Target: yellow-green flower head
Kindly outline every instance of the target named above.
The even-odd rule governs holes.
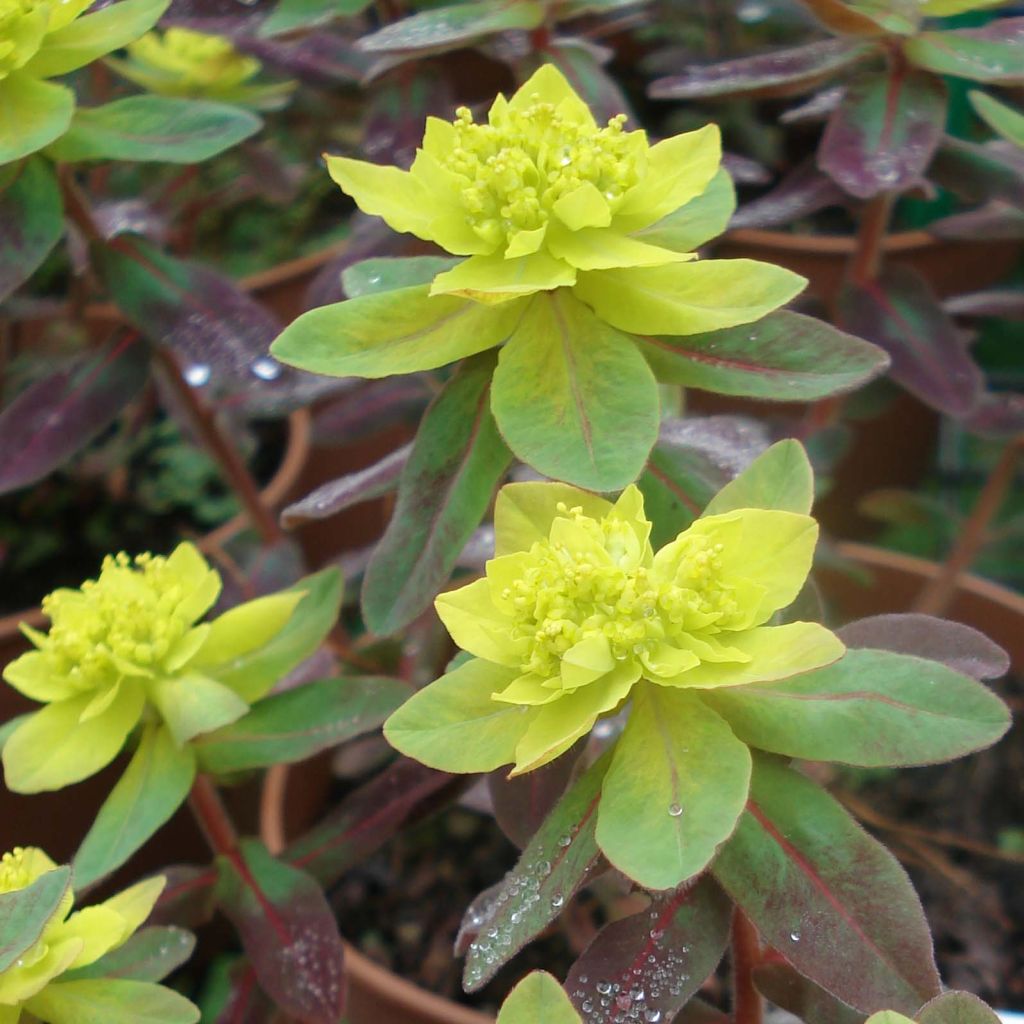
[[[76,104],[72,90],[45,80],[73,71],[137,38],[157,21],[170,0],[120,0],[94,13],[86,13],[95,0],[0,0],[0,107],[5,113],[0,128],[0,165],[16,160],[48,145],[67,130]]]
[[[141,882],[102,903],[71,913],[75,897],[69,887],[35,943],[21,953],[7,969],[0,971],[0,1020],[5,1024],[16,1024],[23,1012],[47,1024],[59,1024],[76,1019],[73,1014],[62,1013],[64,988],[77,983],[61,976],[93,963],[128,940],[149,915],[165,884],[163,876]],[[39,848],[15,848],[0,859],[0,895],[10,894],[27,888],[43,876],[57,869],[57,865]]]
[[[221,100],[265,108],[280,105],[295,86],[293,82],[257,86],[253,81],[263,68],[258,59],[239,52],[227,37],[172,26],[164,32],[152,31],[128,46],[129,60],[110,59],[108,63],[120,74],[154,93],[178,97]]]
[[[773,614],[793,601],[808,575],[819,528],[809,515],[774,510],[742,509],[702,518],[655,554],[640,491],[631,484],[615,504],[562,484],[512,484],[501,490],[496,509],[497,556],[487,564],[485,578],[437,598],[436,608],[456,644],[481,660],[475,683],[495,705],[519,705],[523,713],[512,721],[515,773],[530,771],[552,760],[590,730],[598,717],[617,710],[640,679],[674,690],[700,690],[774,680],[828,664],[843,654],[843,645],[830,631],[813,622],[766,625]],[[431,764],[418,739],[410,747],[404,731],[417,701],[430,702],[430,686],[390,719],[386,733],[397,748]]]
[[[198,734],[239,718],[263,692],[241,692],[216,680],[219,668],[262,645],[283,628],[303,593],[299,591],[270,595],[233,608],[212,623],[199,622],[220,595],[221,579],[192,544],[182,544],[167,558],[145,554],[133,559],[124,554],[106,557],[98,579],[86,581],[79,590],[61,589],[44,598],[43,610],[53,623],[48,633],[22,627],[36,649],[7,665],[2,677],[27,697],[47,704],[15,730],[2,750],[8,788],[21,792],[55,789],[93,774],[116,756],[129,732],[144,717],[162,716],[179,746]]]

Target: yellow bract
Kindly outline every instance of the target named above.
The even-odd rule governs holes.
[[[93,0],[62,2],[58,0],[0,0],[0,79],[5,78],[10,72],[23,67],[40,49],[46,35],[68,24],[92,4]]]

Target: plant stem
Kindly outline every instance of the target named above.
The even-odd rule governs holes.
[[[188,412],[206,448],[220,466],[246,511],[252,524],[266,544],[271,545],[284,540],[285,535],[276,518],[263,502],[256,483],[236,449],[226,438],[216,421],[215,415],[183,377],[178,363],[173,354],[163,348],[156,348],[156,358],[164,369],[167,382]]]
[[[188,798],[190,808],[201,828],[208,843],[215,854],[231,854],[237,849],[238,839],[234,825],[221,799],[219,792],[209,776],[202,774],[197,774]]]
[[[850,280],[856,285],[862,285],[875,279],[880,269],[884,252],[884,245],[895,197],[890,193],[882,193],[868,201],[862,209],[857,236],[857,245],[851,260],[848,273]]]
[[[737,906],[733,911],[732,928],[732,965],[734,996],[734,1024],[763,1024],[763,999],[754,984],[753,971],[761,961],[761,948],[757,930]]]
[[[926,584],[915,602],[914,611],[934,615],[942,615],[948,608],[955,593],[959,578],[971,565],[985,541],[991,524],[996,516],[1013,481],[1018,461],[1024,452],[1024,433],[1008,441],[990,474],[956,542],[937,576]]]

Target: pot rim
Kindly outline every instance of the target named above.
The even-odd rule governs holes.
[[[278,469],[260,493],[263,504],[272,509],[280,505],[290,493],[305,465],[310,452],[312,433],[312,417],[309,408],[299,408],[288,415],[288,441]],[[197,546],[205,555],[222,547],[248,526],[248,516],[242,511],[198,540]],[[32,607],[0,618],[0,641],[18,634],[22,622],[37,628],[45,627],[46,619],[40,608]]]

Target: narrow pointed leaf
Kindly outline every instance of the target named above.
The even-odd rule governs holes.
[[[68,980],[77,980],[99,978],[113,978],[158,983],[190,959],[195,946],[195,936],[190,932],[174,926],[149,926],[137,932],[123,944],[93,963],[62,975]]]
[[[724,486],[705,508],[703,515],[715,515],[743,508],[773,509],[809,515],[814,497],[813,471],[805,448],[797,441],[788,439],[776,443],[755,458],[739,475]]]
[[[983,28],[920,33],[905,44],[904,52],[912,63],[933,72],[961,77],[980,82],[1014,85],[1024,81],[1024,17],[996,18]]]
[[[217,858],[218,879],[216,889],[219,905],[235,926],[261,986],[280,1008],[307,1024],[336,1024],[343,1009],[342,945],[334,916],[318,883],[307,874],[272,857],[257,840],[242,840],[237,851]]]
[[[830,177],[819,170],[814,161],[810,160],[801,164],[776,185],[772,190],[740,208],[732,218],[731,228],[759,228],[785,226],[827,207],[841,205],[846,202],[845,193]]]
[[[1019,222],[1024,208],[1024,179],[1016,149],[1010,143],[994,142],[983,145],[947,137],[941,145],[929,170],[929,179],[971,202],[991,201],[996,203],[995,212],[1002,215],[990,229],[990,235],[981,234],[980,238],[1019,237]],[[946,223],[962,221],[983,211],[971,211],[945,219]],[[999,204],[1009,204],[1013,209],[1001,210]]]
[[[128,767],[103,804],[92,826],[75,855],[74,866],[76,890],[93,884],[123,864],[165,824],[187,797],[195,776],[195,756],[190,746],[178,747],[166,728],[150,726],[145,731]]]
[[[565,986],[575,1005],[589,1024],[616,1024],[618,1020],[671,1021],[716,969],[728,941],[732,905],[717,886],[707,878],[655,898],[646,910],[604,926],[570,970]],[[613,986],[610,998],[603,988]]]
[[[785,401],[808,401],[848,392],[883,373],[889,361],[876,346],[836,329],[818,319],[787,311],[778,311],[752,324],[684,337],[643,337],[638,343],[659,381],[725,394]]]
[[[279,0],[273,10],[260,25],[258,33],[261,37],[269,37],[286,33],[302,28],[309,28],[328,23],[340,17],[352,17],[360,13],[372,4],[372,0]]]
[[[0,972],[7,970],[21,955],[38,941],[46,925],[57,911],[70,885],[70,867],[59,867],[42,875],[26,888],[0,894]]]
[[[881,35],[884,31],[903,34],[913,32],[920,19],[916,0],[800,0],[823,25],[839,33],[866,36]]]
[[[450,269],[458,263],[458,259],[432,256],[402,258],[382,257],[366,259],[347,267],[342,274],[342,283],[345,294],[349,299],[404,288],[429,284],[437,275]]]
[[[374,677],[355,677],[312,682],[262,700],[243,718],[221,729],[197,737],[192,746],[204,771],[212,773],[232,773],[283,763],[295,762],[377,728],[410,694],[408,686],[399,680]]]
[[[818,154],[818,165],[849,193],[861,199],[870,198],[882,192],[900,192],[916,185],[921,179],[943,137],[948,99],[946,86],[941,79],[927,72],[901,69],[887,72],[870,72],[856,78],[848,85],[842,103],[829,120]]]
[[[839,298],[840,319],[844,326],[883,348],[892,359],[890,374],[893,379],[927,404],[953,416],[967,416],[979,401],[983,382],[981,372],[970,357],[963,337],[950,317],[944,311],[926,281],[910,268],[894,266],[888,268],[884,278],[859,285],[848,284]]]
[[[468,946],[463,982],[466,991],[473,992],[484,986],[508,960],[543,931],[590,876],[600,861],[600,853],[595,840],[596,815],[601,788],[609,762],[607,755],[595,763],[562,797],[525,848],[516,866],[492,892],[487,906],[471,908],[474,917],[472,925],[478,936]]]
[[[0,303],[33,274],[60,239],[64,228],[62,201],[56,177],[49,164],[38,157],[19,164],[0,168]]]
[[[369,629],[383,636],[397,631],[426,609],[447,581],[465,544],[478,526],[511,459],[495,425],[489,404],[491,379],[496,357],[488,352],[464,363],[436,398],[422,420],[411,453],[400,478],[395,511],[366,571],[362,593],[362,607]]]
[[[757,757],[750,799],[736,832],[722,850],[713,867],[714,875],[759,931],[763,941],[777,950],[801,973],[844,1002],[867,1014],[890,1007],[909,1014],[940,991],[929,930],[919,901],[903,869],[887,850],[866,834],[832,797],[804,776],[774,759]]]
[[[606,491],[623,487],[638,476],[658,433],[658,399],[656,381],[631,338],[599,319],[585,306],[570,295],[554,292],[535,296],[511,340],[501,351],[493,385],[492,406],[499,429],[512,451],[538,472],[591,490]]]
[[[969,92],[969,99],[976,112],[992,129],[1005,139],[1020,147],[1024,147],[1024,114],[1018,109],[1007,104],[1002,103],[994,97],[979,91]]]

